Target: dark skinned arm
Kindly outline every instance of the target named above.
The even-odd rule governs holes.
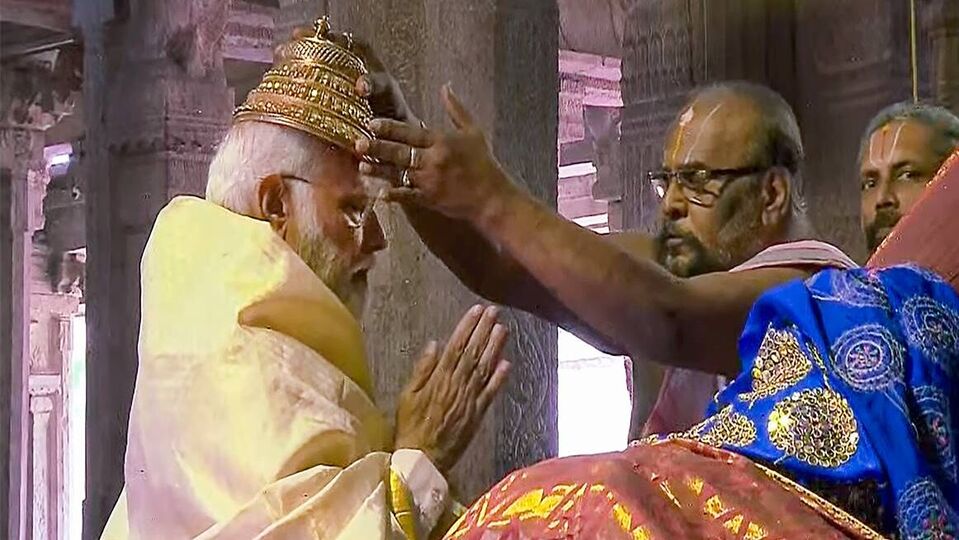
[[[470,219],[478,231],[516,261],[560,302],[576,314],[587,326],[600,327],[617,343],[622,343],[629,356],[675,366],[731,376],[738,374],[740,367],[737,352],[737,341],[751,306],[763,292],[778,284],[810,275],[805,270],[793,268],[768,268],[736,273],[715,273],[688,279],[675,278],[651,259],[633,257],[620,247],[562,218],[524,192],[498,168],[496,173],[504,176],[494,182],[500,187]]]
[[[404,209],[408,219],[429,249],[472,291],[492,302],[521,309],[560,326],[607,354],[625,355],[625,349],[597,330],[586,325],[561,303],[512,257],[505,253],[499,252],[467,222],[452,219],[413,204],[404,204]],[[633,359],[632,372],[633,397],[631,409],[630,440],[638,437],[658,395],[664,372],[659,364]],[[652,259],[655,249],[651,238],[647,235],[635,232],[622,232],[603,236],[593,235],[619,246],[634,257]]]
[[[558,325],[607,354],[625,355],[625,347],[604,334],[601,327],[587,325],[559,301],[513,258],[507,253],[496,250],[469,222],[453,219],[418,205],[407,203],[402,206],[411,224],[429,249],[473,292],[492,302],[520,309]],[[635,257],[651,257],[653,246],[649,237],[638,233],[615,233],[605,237],[589,232],[598,239],[606,240],[626,246]]]

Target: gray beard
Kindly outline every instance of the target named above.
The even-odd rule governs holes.
[[[352,280],[349,270],[341,263],[335,250],[329,247],[322,235],[308,235],[308,237],[299,240],[295,250],[300,257],[320,280],[331,290],[357,319],[361,319],[366,307],[367,285],[365,281],[359,282]]]

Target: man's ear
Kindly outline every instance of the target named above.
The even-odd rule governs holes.
[[[764,225],[777,225],[784,222],[789,217],[791,200],[791,185],[792,179],[790,174],[784,167],[773,167],[767,171],[761,181],[762,215],[762,221]]]
[[[273,174],[262,178],[257,187],[257,209],[261,217],[269,222],[273,230],[281,234],[289,223],[291,206],[288,186],[280,174]]]

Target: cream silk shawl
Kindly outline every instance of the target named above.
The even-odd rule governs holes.
[[[390,440],[387,425],[369,397],[371,386],[358,322],[267,223],[244,217],[200,199],[183,197],[173,200],[158,217],[141,263],[142,291],[138,373],[130,420],[125,467],[126,485],[104,533],[104,539],[251,539],[255,538],[368,539],[427,537],[448,506],[448,484],[423,454],[415,449],[386,453]]]

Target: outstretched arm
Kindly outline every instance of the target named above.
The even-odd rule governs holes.
[[[604,333],[605,324],[600,326],[588,325],[566,306],[508,252],[496,249],[470,222],[450,218],[420,205],[406,202],[403,207],[410,222],[430,250],[472,291],[492,302],[518,308],[554,323],[608,354],[626,354],[625,346]],[[604,237],[591,233],[598,239],[629,245],[630,252],[638,257],[648,256],[652,243],[647,236],[636,233],[620,233]]]

